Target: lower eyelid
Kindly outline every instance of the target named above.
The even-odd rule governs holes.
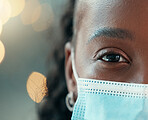
[[[106,69],[117,70],[121,70],[127,68],[131,67],[129,66],[131,65],[125,62],[119,62],[121,63],[117,62],[119,63],[107,62],[99,61],[98,65],[99,63],[99,68],[101,69],[108,70]]]

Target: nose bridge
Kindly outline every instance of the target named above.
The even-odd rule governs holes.
[[[136,49],[137,49],[136,52],[136,56],[137,68],[138,66],[137,70],[138,68],[137,72],[138,72],[137,74],[137,76],[138,74],[137,79],[141,79],[137,81],[139,81],[143,84],[148,84],[148,40],[145,39],[145,40],[137,42],[138,44],[135,45]]]
[[[143,84],[148,84],[148,71],[144,73],[143,80]]]
[[[146,56],[145,54],[144,60],[142,62],[143,66],[142,64],[141,74],[144,74],[142,75],[143,77],[143,84],[148,84],[148,53]]]

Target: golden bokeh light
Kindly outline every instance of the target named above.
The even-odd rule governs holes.
[[[40,103],[46,94],[47,89],[46,84],[47,80],[46,82],[46,77],[40,73],[36,72],[33,72],[29,77],[27,81],[27,86],[26,84],[27,91],[30,97],[34,102],[39,103]]]
[[[6,0],[0,0],[0,22],[1,20],[3,25],[4,24],[8,21],[11,16],[11,8],[10,3]]]
[[[40,4],[38,0],[28,0],[26,3],[25,7],[22,13],[21,14],[21,19],[23,24],[25,25],[32,24],[37,21],[40,15],[40,13],[41,9]]]
[[[11,17],[14,17],[19,15],[23,10],[25,6],[25,0],[8,0],[11,6]]]
[[[43,31],[48,29],[53,21],[54,17],[52,9],[50,5],[46,3],[47,4],[42,4],[41,7],[41,13],[39,19],[33,24],[32,25],[33,29],[38,32]]]
[[[2,42],[1,40],[0,43],[0,62],[1,64],[5,56],[5,48],[3,43]]]

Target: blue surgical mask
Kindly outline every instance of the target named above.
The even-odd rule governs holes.
[[[125,83],[121,82],[115,82],[104,80],[99,80],[83,78],[79,78],[77,73],[76,70],[74,60],[74,53],[72,53],[72,66],[74,75],[77,82],[78,92],[78,97],[74,106],[73,114],[71,119],[74,120],[148,120],[148,85],[146,84]]]

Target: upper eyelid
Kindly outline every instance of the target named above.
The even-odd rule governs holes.
[[[99,56],[101,57],[111,54],[118,54],[122,56],[121,54],[113,51],[108,51],[110,52],[106,52],[103,54]]]

